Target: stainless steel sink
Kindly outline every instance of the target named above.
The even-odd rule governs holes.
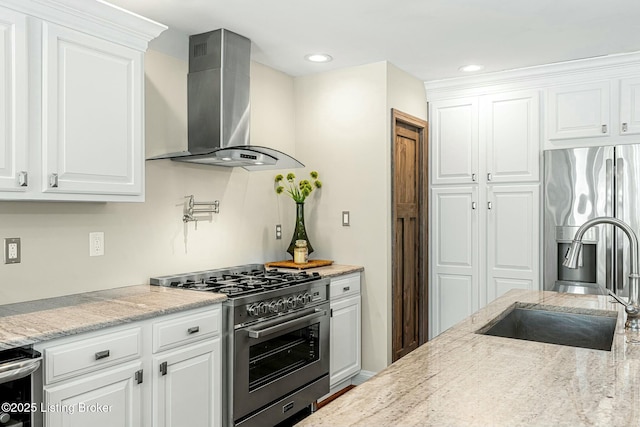
[[[618,313],[615,311],[549,306],[537,304],[517,302],[476,332],[487,335],[533,341],[569,346],[610,351],[614,337]]]

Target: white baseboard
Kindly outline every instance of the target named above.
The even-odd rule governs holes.
[[[376,374],[376,372],[361,370],[358,374],[351,379],[351,384],[355,385],[359,385],[363,383],[368,380]]]

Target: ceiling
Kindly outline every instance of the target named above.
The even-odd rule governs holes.
[[[252,59],[293,76],[298,76],[387,60],[399,68],[424,81],[436,80],[461,76],[460,66],[477,62],[485,66],[483,73],[618,53],[640,51],[640,2],[636,0],[330,0],[107,0],[111,3],[167,25],[175,32],[190,35],[221,28],[229,29],[252,40]],[[304,61],[304,55],[317,52],[328,53],[335,59],[322,65]]]

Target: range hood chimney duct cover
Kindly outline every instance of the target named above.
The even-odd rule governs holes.
[[[249,144],[250,114],[250,60],[251,40],[225,29],[189,36],[188,112],[188,151],[173,153],[152,157],[147,160],[168,159],[178,161],[232,167],[242,167],[248,170],[261,170],[305,167],[302,163],[282,152],[267,147],[253,146]]]

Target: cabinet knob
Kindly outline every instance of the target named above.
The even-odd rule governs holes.
[[[628,128],[628,124],[626,123],[622,123],[622,132],[627,132]]]
[[[603,124],[601,128],[602,129],[602,133],[605,134],[607,133],[608,129],[608,128],[606,124]]]
[[[56,173],[52,173],[49,177],[49,186],[52,188],[57,188],[58,186],[58,174]]]
[[[18,175],[18,185],[22,187],[24,187],[28,186],[28,173],[25,171],[20,171]]]

